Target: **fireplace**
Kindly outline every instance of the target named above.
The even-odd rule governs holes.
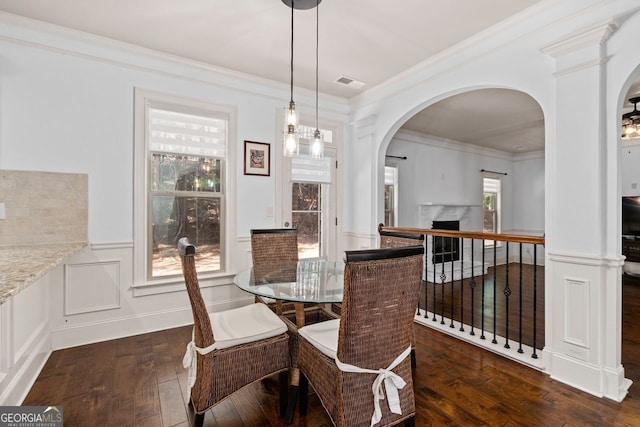
[[[433,241],[432,264],[454,261],[460,260],[459,245],[459,238],[442,237],[434,236]],[[441,221],[434,220],[432,224],[432,229],[453,230],[457,231],[460,230],[460,224],[459,220]]]
[[[463,276],[469,277],[487,272],[487,264],[482,262],[482,244],[477,244],[472,247],[472,239],[468,238],[463,239],[444,237],[427,238],[426,247],[426,263],[425,280],[440,283],[458,280]],[[466,231],[477,231],[482,230],[482,205],[464,204],[450,204],[429,203],[419,205],[419,227],[429,229],[440,229]]]

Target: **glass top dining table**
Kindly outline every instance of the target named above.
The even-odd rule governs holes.
[[[298,328],[303,327],[307,321],[305,312],[304,303],[316,303],[320,304],[342,303],[343,292],[345,263],[320,260],[300,260],[296,262],[285,264],[274,264],[242,271],[235,276],[234,283],[241,289],[258,296],[279,300],[293,302],[295,307],[295,323]],[[296,399],[298,394],[299,376],[298,368],[290,368],[290,383],[289,398],[285,418],[287,425],[292,422]],[[338,317],[322,307],[316,307],[316,313],[326,313],[326,319]]]
[[[290,301],[300,303],[337,303],[342,302],[344,275],[344,262],[336,262],[320,260],[301,260],[295,263],[277,264],[259,268],[252,268],[242,271],[234,277],[234,283],[241,289],[255,295],[285,301]]]

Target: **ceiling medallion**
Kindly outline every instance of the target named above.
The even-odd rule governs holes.
[[[294,9],[299,10],[306,10],[314,8],[322,1],[320,0],[282,0],[283,3],[288,7],[292,7],[292,2],[294,6]]]

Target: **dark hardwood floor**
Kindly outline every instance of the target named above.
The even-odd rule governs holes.
[[[547,375],[420,325],[416,325],[417,369],[413,374],[417,411],[416,426],[476,426],[480,425],[521,426],[640,426],[640,279],[625,279],[623,289],[623,341],[622,356],[626,377],[634,381],[626,399],[621,403],[595,397],[555,381]],[[184,348],[191,335],[190,326],[172,329],[53,352],[23,404],[28,405],[63,405],[65,426],[188,426],[190,418],[186,403],[186,370],[181,366]],[[285,425],[277,415],[277,378],[268,378],[236,393],[206,414],[204,426],[280,426]],[[293,426],[331,426],[330,421],[319,401],[311,394],[309,401],[309,411],[306,417],[295,416]]]
[[[473,291],[470,286],[471,279],[465,279],[462,293],[460,281],[448,282],[443,285],[439,283],[425,282],[427,310],[435,314],[436,322],[441,322],[443,314],[447,325],[451,320],[462,321],[467,325],[466,332],[470,332],[473,317],[474,333],[479,336],[484,334],[490,342],[495,335],[507,338],[507,325],[505,288],[509,287],[509,302],[508,337],[512,346],[517,348],[519,342],[534,348],[533,321],[533,285],[534,281],[533,266],[522,264],[522,272],[518,263],[511,263],[507,271],[504,265],[489,267],[484,279],[480,276],[475,278],[476,287]],[[538,266],[535,274],[536,290],[536,323],[535,348],[544,349],[544,324],[545,318],[544,295],[544,266]],[[425,295],[424,289],[421,293],[419,307],[424,309]],[[520,301],[522,305],[521,319],[519,311]],[[471,310],[472,293],[473,295],[473,311]],[[433,322],[433,315],[428,316]]]

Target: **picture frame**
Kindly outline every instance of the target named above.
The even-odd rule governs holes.
[[[250,141],[244,140],[244,174],[247,175],[270,176],[270,144],[261,142]]]

